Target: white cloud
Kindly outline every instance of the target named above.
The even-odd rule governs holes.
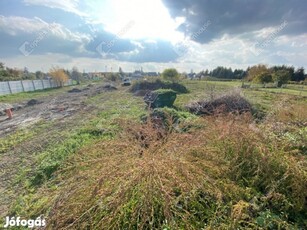
[[[22,55],[14,57],[4,59],[6,66],[14,67],[23,69],[25,66],[31,71],[42,70],[40,71],[48,72],[52,65],[55,65],[66,69],[70,69],[74,66],[77,66],[80,71],[105,71],[105,66],[109,70],[117,71],[121,67],[126,72],[131,72],[142,67],[144,71],[161,71],[166,68],[170,68],[170,64],[166,63],[144,63],[140,64],[109,59],[108,60],[97,58],[75,57],[71,57],[67,55],[54,53],[48,53],[50,54],[38,55],[30,55],[26,57]],[[179,68],[179,65],[175,66]]]
[[[183,38],[183,34],[175,30],[184,19],[179,17],[175,19],[171,18],[167,10],[161,1],[162,0],[129,0],[131,1],[123,0],[106,0],[100,3],[96,2],[91,2],[93,10],[91,16],[95,17],[97,21],[104,25],[105,30],[115,34],[124,29],[126,24],[132,21],[135,23],[121,34],[123,38],[134,39],[164,39],[172,41],[176,41],[181,38]]]
[[[181,65],[183,70],[185,63],[190,63],[190,69],[194,69],[196,71],[203,69],[212,69],[218,66],[225,66],[235,68],[241,68],[245,69],[249,66],[259,63],[266,63],[270,65],[278,65],[282,64],[293,65],[297,67],[304,66],[306,67],[307,59],[307,34],[296,36],[282,36],[278,37],[270,43],[268,45],[264,51],[257,56],[252,52],[251,48],[255,43],[255,33],[251,32],[252,33],[242,35],[232,36],[225,35],[220,39],[215,39],[208,43],[202,45],[188,40],[184,42],[188,48],[188,52],[181,56],[178,61]]]
[[[36,32],[40,30],[45,29],[50,25],[37,17],[35,17],[31,19],[17,16],[13,16],[7,17],[0,15],[0,30],[1,30],[9,34],[14,36],[21,32],[26,33],[31,33]]]
[[[76,14],[80,16],[86,16],[86,14],[85,13],[80,11],[78,8],[79,1],[77,0],[24,0],[24,3],[28,5],[36,5],[43,6],[51,8],[57,8],[67,12],[70,12]]]
[[[58,38],[71,41],[82,42],[89,42],[91,38],[89,35],[84,34],[77,32],[73,32],[66,28],[62,25],[57,23],[48,23],[37,17],[31,18],[33,19],[23,17],[13,16],[5,17],[0,15],[0,30],[8,34],[13,36],[17,36],[23,34],[35,34],[43,31]],[[35,35],[32,36],[35,37]]]

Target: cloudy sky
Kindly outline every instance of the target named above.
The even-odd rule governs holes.
[[[86,71],[117,71],[120,65],[124,71],[132,71],[142,67],[144,71],[160,71],[168,67],[174,67],[181,71],[212,69],[220,65],[235,68],[241,68],[260,63],[265,63],[270,65],[283,64],[307,67],[307,3],[303,0],[126,0],[0,0],[0,62],[4,62],[7,66],[20,68],[27,67],[32,71],[40,70],[47,71],[54,65],[70,69],[74,66]]]

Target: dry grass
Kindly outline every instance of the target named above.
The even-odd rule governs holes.
[[[118,120],[123,130],[118,139],[100,142],[83,150],[78,154],[73,156],[58,174],[56,181],[66,183],[59,186],[60,190],[54,197],[48,217],[48,229],[170,229],[201,229],[258,228],[263,220],[274,226],[290,227],[289,223],[297,221],[306,211],[306,166],[306,158],[300,161],[284,150],[284,144],[277,139],[266,137],[269,128],[259,129],[252,119],[251,115],[244,115],[222,115],[194,121],[188,133],[163,132],[150,122],[146,124],[130,123]],[[267,210],[277,216],[274,220],[267,217],[263,213]]]
[[[135,124],[127,129],[127,133],[122,134],[125,142],[113,141],[100,143],[74,159],[77,164],[83,162],[77,168],[83,169],[72,172],[71,185],[75,189],[69,188],[70,193],[65,192],[65,200],[59,197],[51,213],[57,228],[70,225],[81,227],[83,223],[87,226],[93,221],[96,228],[112,228],[117,229],[138,227],[142,229],[158,228],[174,220],[174,212],[178,212],[174,206],[180,199],[181,194],[187,194],[204,188],[212,194],[217,194],[209,176],[205,173],[206,168],[200,169],[204,164],[190,162],[194,157],[186,157],[187,144],[182,144],[187,140],[192,144],[198,140],[193,139],[192,135],[180,136],[180,142],[173,146],[174,141],[179,140],[177,135],[169,136],[167,143],[162,135],[149,124],[146,129]],[[136,137],[134,133],[142,133],[145,138]],[[76,204],[76,200],[80,202],[82,198],[82,208]],[[183,217],[187,219],[190,214],[182,212]],[[151,144],[148,146],[143,143],[150,139]],[[71,203],[68,207],[66,202]]]

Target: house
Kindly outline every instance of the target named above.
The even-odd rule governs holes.
[[[102,72],[89,72],[87,76],[88,76],[89,79],[96,80],[101,79],[105,77],[105,74]]]
[[[129,77],[136,80],[143,78],[145,76],[143,71],[141,70],[142,71],[137,70],[135,71],[134,72],[129,74]]]
[[[190,72],[192,73],[187,74],[187,78],[191,80],[197,79],[196,78],[196,73]]]

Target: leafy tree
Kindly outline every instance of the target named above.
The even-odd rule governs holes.
[[[3,70],[4,68],[4,63],[0,62],[0,70]]]
[[[294,77],[294,70],[295,70],[293,66],[290,66],[282,65],[280,66],[275,66],[271,67],[272,72],[276,72],[282,70],[288,71],[290,75],[291,79],[291,81]]]
[[[305,75],[304,68],[302,67],[298,69],[294,72],[292,79],[291,77],[292,82],[293,81],[304,81],[305,77]]]
[[[291,79],[291,75],[290,75],[289,71],[285,70],[279,70],[277,71],[273,74],[273,78],[274,82],[277,82],[278,87],[281,87],[281,85],[286,83]]]
[[[80,82],[82,79],[82,73],[80,72],[79,71],[77,67],[75,65],[72,69],[71,76],[72,79],[78,82],[76,83],[79,84],[80,84]]]
[[[259,78],[259,76],[265,74],[263,75],[267,74],[267,75],[271,72],[266,65],[260,64],[253,66],[248,68],[247,79],[250,81],[258,82],[260,81],[256,78]],[[255,77],[255,81],[254,79]],[[260,78],[261,80],[261,77]]]
[[[262,83],[260,84],[272,82],[272,76],[270,72],[268,71],[264,72],[263,72],[255,76],[252,81],[256,83]]]
[[[246,77],[247,73],[245,70],[241,69],[235,69],[233,73],[233,78],[236,79],[242,79]]]
[[[177,70],[173,68],[168,68],[170,69],[165,69],[162,73],[163,80],[164,79],[170,81],[175,82],[179,80],[179,74]]]
[[[44,77],[44,73],[41,71],[36,71],[35,73],[36,79],[43,79]]]
[[[24,75],[22,70],[16,68],[12,69],[14,68],[5,67],[3,63],[1,63],[0,66],[0,81],[12,81],[17,80],[28,79]]]
[[[61,87],[63,87],[65,82],[67,82],[69,78],[67,74],[66,75],[65,70],[58,67],[52,67],[49,72],[49,74],[57,84]]]
[[[233,77],[233,72],[231,68],[227,68],[222,66],[220,66],[216,67],[216,68],[212,70],[211,75],[213,77],[227,79],[232,79]]]

